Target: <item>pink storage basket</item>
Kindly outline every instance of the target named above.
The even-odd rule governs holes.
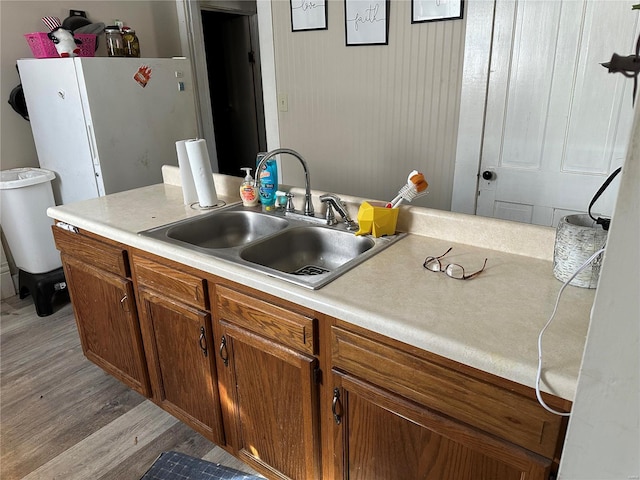
[[[35,58],[58,58],[59,56],[54,44],[48,37],[46,32],[33,32],[24,35],[30,47]],[[95,53],[96,38],[96,34],[76,34],[73,36],[83,42],[79,46],[80,50],[79,57],[93,57]]]

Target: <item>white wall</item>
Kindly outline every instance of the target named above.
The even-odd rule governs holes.
[[[594,303],[585,351],[579,377],[576,395],[562,458],[559,478],[563,480],[628,480],[640,478],[640,382],[639,378],[640,362],[639,336],[640,322],[640,108],[636,107],[634,126],[628,153],[621,176],[619,192],[608,238],[607,248]]]
[[[414,203],[449,211],[451,203],[463,60],[465,19],[411,24],[411,2],[407,0],[391,0],[388,11],[389,25],[388,45],[345,46],[345,17],[343,0],[328,0],[328,30],[291,32],[290,1],[271,0],[276,71],[277,93],[288,97],[288,111],[278,111],[281,146],[298,150],[308,162],[313,189],[347,193],[367,198],[390,200],[407,180],[407,176],[414,168],[422,171],[430,184],[429,194]],[[283,183],[302,185],[302,169],[289,159],[282,159]]]
[[[111,23],[116,18],[135,28],[140,41],[142,55],[150,57],[165,57],[182,55],[178,30],[175,2],[170,0],[162,0],[96,1],[92,0],[60,1],[0,0],[0,101],[0,165],[3,170],[20,167],[38,167],[37,157],[29,123],[12,110],[7,102],[11,90],[20,83],[18,73],[15,66],[17,58],[31,58],[33,55],[23,35],[31,32],[48,31],[40,18],[46,15],[57,16],[62,20],[68,16],[70,9],[86,10],[89,19],[95,22]],[[100,46],[95,55],[106,56],[104,36],[99,39]]]

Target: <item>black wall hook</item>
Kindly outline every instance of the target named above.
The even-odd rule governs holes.
[[[632,99],[632,104],[634,106],[637,89],[638,74],[640,73],[640,34],[636,43],[636,50],[635,54],[625,56],[621,56],[615,53],[612,56],[610,62],[600,64],[604,67],[607,68],[609,73],[621,73],[626,77],[634,79],[634,83]],[[637,9],[635,5],[633,9]]]

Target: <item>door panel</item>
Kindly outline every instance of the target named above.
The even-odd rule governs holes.
[[[304,479],[312,480],[319,477],[318,402],[317,386],[314,381],[314,371],[318,363],[314,357],[299,353],[272,341],[222,321],[229,368],[225,367],[226,373],[230,376],[228,383],[236,387],[230,394],[234,397],[235,411],[230,410],[236,417],[236,428],[236,447],[239,457],[251,464],[258,465],[274,473],[277,478]]]
[[[215,365],[209,314],[158,295],[144,288],[139,288],[139,295],[142,307],[141,323],[145,331],[152,384],[157,401],[169,412],[213,441],[224,443],[218,401],[217,378],[215,374]]]
[[[542,480],[548,478],[551,461],[506,442],[472,429],[447,417],[436,414],[421,406],[351,376],[334,370],[333,381],[339,396],[334,402],[333,412],[338,415],[340,423],[334,422],[337,445],[342,447],[343,457],[335,456],[337,478],[356,480],[418,479],[425,480]]]
[[[139,333],[132,281],[90,266],[63,253],[62,256],[65,274],[69,287],[83,350],[87,358],[146,397],[150,394],[140,332]]]
[[[522,2],[505,1],[496,3],[484,136],[480,172],[493,172],[492,179],[480,179],[476,214],[552,226],[567,212],[585,212],[590,200],[609,173],[623,163],[632,120],[631,83],[621,75],[609,75],[599,62],[608,61],[615,50],[623,55],[634,51],[639,27],[635,16],[626,2]],[[598,202],[595,211],[611,215],[616,197],[616,183]]]

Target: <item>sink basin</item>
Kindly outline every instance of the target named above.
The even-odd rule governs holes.
[[[335,270],[372,248],[376,244],[371,238],[356,236],[352,233],[318,227],[298,227],[286,230],[281,233],[247,247],[243,249],[240,255],[244,260],[277,270],[281,272],[297,275],[322,275]]]
[[[141,232],[138,235],[152,238],[195,253],[221,259],[254,271],[311,289],[318,289],[339,277],[347,271],[391,245],[406,235],[402,233],[379,238],[368,236],[356,236],[341,223],[332,227],[326,226],[323,218],[286,215],[282,212],[264,214],[259,207],[244,207],[240,204],[234,204],[211,212]]]
[[[268,215],[251,211],[233,211],[229,212],[218,212],[204,216],[193,218],[170,227],[163,232],[167,238],[205,249],[218,249],[235,247],[247,244],[265,236],[281,230],[287,227],[289,222],[283,218]]]

